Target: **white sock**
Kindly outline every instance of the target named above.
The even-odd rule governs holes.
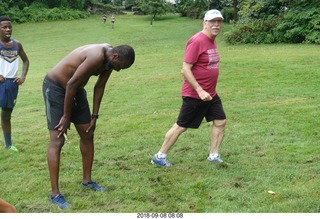
[[[214,158],[218,157],[220,155],[217,153],[210,153],[209,157]]]
[[[161,159],[165,159],[167,156],[167,154],[165,154],[159,151],[157,154],[157,157]]]

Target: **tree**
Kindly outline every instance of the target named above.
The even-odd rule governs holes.
[[[280,42],[295,43],[309,43],[320,44],[320,10],[319,12],[320,5],[320,1],[304,0],[289,0],[282,20],[275,29],[275,33]]]
[[[195,2],[193,1],[195,0],[177,0],[176,3],[176,9],[179,14],[180,12],[182,16],[197,18],[196,14],[195,16],[193,10]]]
[[[234,0],[233,3],[233,11],[234,9],[233,14],[233,20],[236,21],[238,20],[238,13],[239,9],[238,11],[238,5],[239,1],[238,0]]]
[[[151,27],[153,25],[153,21],[154,21],[157,15],[163,15],[167,13],[172,11],[172,6],[165,0],[137,0],[138,5],[143,13],[150,15],[152,15],[150,23]]]
[[[182,16],[186,16],[192,18],[198,19],[203,17],[206,11],[212,9],[216,9],[221,10],[225,18],[224,22],[228,22],[231,20],[237,20],[238,18],[238,1],[242,1],[240,0],[176,0],[176,4],[177,6],[176,8],[177,12],[181,13]]]
[[[235,43],[309,43],[320,44],[320,2],[311,0],[238,0],[239,19],[232,30],[225,34],[227,42],[234,44]]]

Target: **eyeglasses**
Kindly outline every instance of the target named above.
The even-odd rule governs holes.
[[[206,20],[206,22],[212,24],[217,24],[215,23],[220,24],[222,23],[222,19],[218,19],[220,20]]]

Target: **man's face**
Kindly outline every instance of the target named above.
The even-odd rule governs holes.
[[[106,69],[109,70],[107,69],[112,69],[118,72],[122,69],[125,69],[129,67],[122,64],[121,63],[118,59],[116,60],[111,60],[106,63]]]
[[[132,64],[130,64],[126,61],[125,60],[124,61],[125,57],[119,57],[119,54],[115,53],[113,54],[108,58],[110,58],[108,62],[106,64],[109,69],[112,69],[118,72],[123,69],[125,69],[129,68]]]
[[[12,23],[9,21],[3,21],[1,22],[0,23],[0,31],[1,37],[3,37],[10,38],[12,33]]]
[[[207,21],[205,21],[205,28],[206,32],[210,35],[209,36],[215,37],[219,34],[222,24],[222,19],[220,18],[214,18],[214,19]]]

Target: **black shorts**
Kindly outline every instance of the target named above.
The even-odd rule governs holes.
[[[64,104],[65,90],[60,84],[45,77],[43,84],[43,93],[46,109],[46,113],[48,128],[50,130],[54,130],[54,128],[59,122],[64,112]],[[72,107],[71,116],[71,120],[75,125],[80,124],[87,124],[91,122],[91,117],[90,110],[85,89],[81,88],[76,94],[74,98]]]
[[[199,128],[200,125],[203,119],[206,118],[206,121],[209,122],[215,120],[222,120],[226,119],[226,115],[223,108],[221,100],[218,95],[215,95],[211,101],[202,101],[201,99],[197,99],[188,97],[182,97],[183,101],[181,108],[180,113],[177,120],[177,124],[182,127],[187,128]]]

